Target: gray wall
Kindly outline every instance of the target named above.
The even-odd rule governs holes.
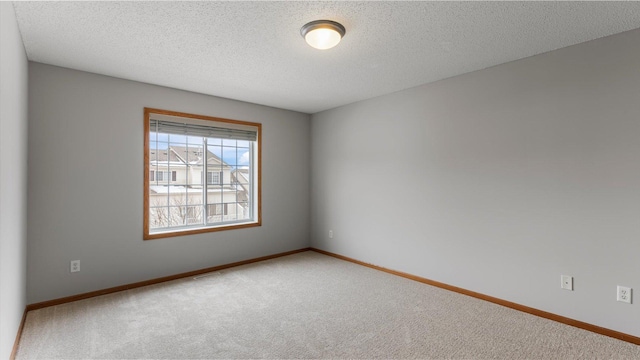
[[[640,337],[640,97],[640,29],[628,32],[312,115],[312,246],[325,250],[460,287]],[[615,301],[618,283],[635,289],[635,303],[631,305]],[[560,274],[575,276],[575,292],[560,289]],[[328,230],[334,230],[333,240],[328,237]]]
[[[28,288],[28,302],[32,303],[286,251],[307,247],[309,243],[310,115],[149,85],[36,63],[29,63],[29,107]],[[142,240],[143,214],[143,107],[149,107],[263,123],[262,226],[252,228],[146,241]],[[69,273],[69,260],[81,259],[81,272]]]
[[[28,62],[18,29],[12,3],[2,2],[0,6],[0,359],[7,359],[10,355],[26,303],[26,252],[27,234],[26,229],[27,209],[27,108]]]

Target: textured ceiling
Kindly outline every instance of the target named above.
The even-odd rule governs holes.
[[[28,58],[34,61],[127,79],[304,112],[311,113],[526,57],[640,27],[640,2],[15,2],[14,6]],[[299,33],[300,27],[311,20],[330,19],[341,23],[348,29],[343,41],[333,49],[321,51],[308,47]]]

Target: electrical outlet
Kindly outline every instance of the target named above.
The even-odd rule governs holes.
[[[565,275],[561,275],[561,288],[564,289],[568,290],[573,291],[573,277],[571,276]]]
[[[631,304],[632,300],[632,288],[617,285],[617,301]]]
[[[329,230],[329,238],[332,239],[333,237],[333,231],[331,230]]]
[[[70,262],[70,272],[79,272],[80,270],[80,260],[74,260]]]

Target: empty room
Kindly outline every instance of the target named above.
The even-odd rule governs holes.
[[[640,359],[640,2],[495,2],[359,1],[64,2],[0,2],[0,359],[322,359],[326,358],[515,359]]]

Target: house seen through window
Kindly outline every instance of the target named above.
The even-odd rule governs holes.
[[[261,124],[152,109],[145,109],[145,195],[144,238],[149,239],[260,225],[260,197],[259,170],[260,146],[259,141]]]

